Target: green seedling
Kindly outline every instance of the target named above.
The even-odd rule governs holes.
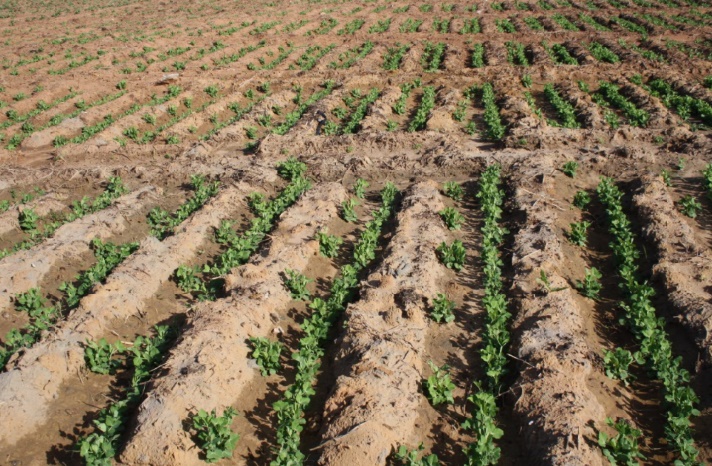
[[[455,208],[451,207],[447,207],[438,213],[450,230],[455,230],[460,228],[462,222],[465,220],[463,215],[458,212]]]
[[[319,242],[320,248],[320,253],[324,256],[328,258],[334,258],[337,256],[339,247],[343,242],[343,240],[335,235],[331,235],[325,232],[326,231],[322,231],[317,233],[317,237]]]
[[[359,203],[354,199],[348,199],[341,204],[342,208],[341,213],[342,219],[346,221],[351,223],[355,223],[358,219],[357,215],[354,209]]]
[[[585,296],[591,299],[598,299],[602,286],[599,282],[603,275],[594,267],[585,269],[585,276],[583,281],[577,281],[576,288]]]
[[[261,374],[264,376],[273,375],[281,368],[280,361],[280,356],[283,346],[283,344],[278,341],[272,341],[263,337],[252,337],[250,340],[253,350],[251,356],[257,363],[261,370]]]
[[[569,225],[571,229],[567,236],[570,242],[578,246],[585,247],[587,242],[587,231],[591,224],[590,222],[586,221],[582,221],[580,222],[574,222]]]
[[[432,301],[432,307],[430,310],[430,316],[434,321],[439,323],[443,321],[447,323],[452,322],[455,318],[453,311],[455,308],[455,303],[447,299],[446,295],[439,293]]]
[[[433,373],[433,374],[424,381],[423,386],[426,396],[434,407],[443,403],[451,404],[454,403],[453,392],[455,385],[450,379],[449,366],[445,365],[438,367],[431,361],[427,361]]]
[[[291,293],[292,298],[298,300],[309,300],[310,294],[307,289],[307,286],[312,280],[294,270],[286,269],[284,282],[286,287]]]
[[[458,271],[462,270],[466,256],[466,251],[463,243],[459,240],[455,240],[452,245],[447,245],[444,241],[437,249],[441,260],[446,267]]]
[[[198,445],[204,453],[206,462],[211,463],[219,461],[220,459],[232,457],[232,453],[240,436],[232,431],[230,427],[233,418],[238,414],[232,407],[228,407],[223,412],[223,416],[217,416],[215,408],[209,413],[204,410],[199,410],[198,414],[194,415],[192,419],[192,426],[197,432],[196,436]]]

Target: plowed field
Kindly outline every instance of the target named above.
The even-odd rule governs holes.
[[[707,0],[533,0],[493,2],[322,1],[192,2],[17,0],[0,3],[0,464],[17,466],[51,464],[198,465],[208,460],[247,465],[600,465],[613,464],[690,465],[712,464],[712,4]]]

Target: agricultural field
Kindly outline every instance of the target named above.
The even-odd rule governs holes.
[[[708,0],[526,0],[477,2],[296,0],[290,1],[0,0],[0,465],[290,465],[575,465],[712,465],[712,3]]]

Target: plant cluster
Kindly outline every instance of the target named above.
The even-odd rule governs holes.
[[[432,306],[429,312],[430,316],[434,321],[439,323],[443,321],[447,323],[452,322],[455,318],[453,311],[455,308],[455,303],[448,299],[446,295],[439,293],[436,298],[432,298]]]
[[[278,172],[291,181],[273,201],[252,203],[257,215],[252,221],[250,228],[242,235],[235,234],[229,222],[224,222],[216,233],[220,241],[229,247],[211,264],[206,264],[201,267],[191,267],[182,265],[176,270],[175,275],[178,285],[184,292],[192,294],[202,300],[215,299],[220,288],[221,281],[219,277],[227,273],[233,268],[245,263],[257,249],[272,227],[275,219],[290,206],[294,204],[303,193],[311,187],[310,181],[304,177],[305,165],[292,157],[278,166]]]
[[[446,44],[442,42],[434,43],[426,41],[425,48],[421,57],[420,62],[423,67],[425,72],[434,72],[439,69],[443,59],[444,53],[446,48]]]
[[[317,45],[309,46],[296,62],[296,64],[302,71],[309,71],[317,64],[318,60],[335,48],[337,44],[330,44],[330,45],[323,47]]]
[[[448,181],[443,184],[443,194],[455,201],[461,201],[464,195],[464,191],[461,185],[454,181]]]
[[[529,66],[530,64],[526,54],[524,45],[518,42],[512,41],[506,41],[505,45],[507,52],[507,61],[512,64],[519,66]]]
[[[444,241],[438,246],[437,251],[441,260],[446,267],[459,272],[463,268],[466,257],[466,250],[463,244],[460,240],[455,240],[450,246]]]
[[[613,52],[608,48],[601,44],[597,42],[591,42],[588,47],[588,49],[592,56],[598,60],[612,64],[620,62],[620,58]]]
[[[641,431],[632,427],[627,420],[621,419],[614,421],[610,418],[606,418],[606,423],[615,429],[617,433],[614,437],[610,437],[602,431],[599,432],[598,441],[604,455],[609,461],[613,465],[621,464],[627,466],[635,466],[639,465],[639,459],[645,459],[645,456],[640,453],[638,443],[638,439],[642,436]]]
[[[478,18],[472,18],[470,19],[464,19],[462,28],[460,29],[459,33],[464,35],[465,34],[477,34],[481,32],[481,27]]]
[[[342,134],[352,134],[357,132],[360,128],[360,122],[366,115],[369,106],[378,99],[380,92],[377,88],[374,88],[369,91],[367,95],[362,98],[358,106],[353,111],[346,122],[341,129]]]
[[[320,361],[325,353],[324,347],[327,342],[332,325],[337,322],[347,304],[356,298],[356,291],[358,287],[358,274],[375,259],[375,250],[384,223],[392,214],[397,193],[395,186],[388,183],[381,193],[382,205],[373,215],[373,219],[368,222],[354,250],[353,262],[341,268],[340,275],[333,282],[329,299],[314,298],[310,305],[313,312],[301,325],[304,335],[300,340],[298,352],[293,353],[292,358],[297,364],[297,372],[294,384],[289,387],[281,399],[273,404],[277,417],[277,438],[278,446],[272,466],[283,466],[303,463],[305,456],[299,449],[300,445],[301,432],[306,421],[303,416],[304,412],[315,392],[313,387],[320,365]]]
[[[392,17],[384,20],[378,20],[377,23],[370,27],[368,31],[370,33],[382,33],[387,32],[390,27],[392,21]]]
[[[407,109],[406,104],[407,100],[411,94],[412,90],[420,86],[420,80],[418,79],[412,82],[406,82],[400,86],[401,92],[400,96],[396,102],[392,107],[393,112],[399,115],[404,115]]]
[[[579,63],[577,59],[570,54],[568,50],[564,45],[556,43],[549,48],[545,41],[541,43],[551,58],[556,64],[565,65],[578,65]]]
[[[264,376],[273,375],[281,368],[280,359],[280,355],[284,345],[278,341],[272,341],[267,338],[261,337],[252,337],[250,340],[252,347],[252,357],[257,363],[261,370],[261,374]]]
[[[310,294],[307,288],[308,283],[312,282],[313,280],[308,278],[297,271],[288,269],[285,272],[284,285],[290,291],[292,299],[306,301],[310,299]]]
[[[604,32],[609,31],[611,29],[603,25],[598,22],[591,16],[583,13],[579,13],[579,18],[583,23],[597,31]]]
[[[36,226],[36,219],[33,223],[30,217],[34,217],[34,212],[26,214],[27,217],[23,223],[27,229],[26,232],[30,234],[30,238],[16,244],[10,249],[0,250],[0,259],[20,250],[28,249],[54,234],[55,231],[64,224],[78,219],[86,215],[97,212],[109,206],[117,198],[128,191],[119,177],[111,177],[103,193],[92,200],[86,196],[79,200],[74,202],[72,206],[72,211],[59,220],[45,224],[40,231]],[[35,225],[35,229],[32,229],[33,224]]]
[[[127,357],[124,363],[128,371],[133,366],[133,374],[130,380],[130,384],[123,397],[101,410],[94,421],[95,431],[79,439],[76,445],[81,456],[88,465],[106,465],[111,464],[119,449],[124,431],[129,420],[131,411],[140,402],[144,389],[144,385],[150,380],[152,372],[163,362],[163,356],[177,336],[175,329],[167,326],[155,326],[155,336],[151,337],[139,336],[126,351]]]
[[[623,111],[632,126],[641,127],[646,127],[650,118],[650,114],[646,111],[638,108],[629,100],[619,92],[619,86],[601,80],[597,93],[607,102]]]
[[[401,64],[404,55],[410,49],[411,45],[409,44],[395,44],[395,46],[386,48],[386,52],[384,55],[384,61],[382,67],[386,70],[393,71],[398,70]]]
[[[572,31],[579,31],[578,27],[562,14],[557,13],[551,16],[552,20],[560,26],[565,30]]]
[[[365,22],[364,20],[360,19],[356,19],[349,22],[341,29],[337,31],[337,35],[354,35],[357,31],[361,29]]]
[[[433,32],[446,33],[449,31],[450,25],[451,20],[447,19],[434,18],[432,26],[432,30]]]
[[[317,236],[319,243],[320,249],[320,253],[324,256],[328,258],[333,258],[337,256],[339,248],[343,242],[343,240],[337,236],[329,234],[324,231],[317,232]]]
[[[696,198],[691,195],[686,195],[679,201],[680,208],[682,213],[688,217],[692,218],[696,218],[698,212],[702,210],[702,206],[700,202]]]
[[[502,289],[502,262],[499,251],[507,231],[499,225],[503,212],[504,192],[500,187],[500,165],[490,165],[482,174],[477,195],[484,218],[482,249],[481,259],[484,265],[484,280],[485,294],[482,300],[486,311],[485,332],[483,336],[484,347],[480,350],[486,376],[485,382],[475,382],[475,390],[467,399],[474,405],[471,415],[462,426],[466,429],[474,431],[477,441],[466,448],[467,463],[473,465],[496,465],[502,452],[494,441],[502,437],[503,431],[497,427],[495,422],[498,409],[495,401],[502,389],[502,378],[506,371],[506,349],[510,340],[508,325],[511,315],[507,309],[507,301]]]
[[[196,433],[197,444],[203,452],[205,458],[205,462],[210,463],[216,462],[224,458],[231,458],[236,444],[239,439],[239,435],[233,432],[230,427],[233,419],[238,413],[232,407],[228,407],[223,412],[222,416],[217,416],[215,408],[209,413],[201,409],[192,419],[192,426]]]
[[[704,100],[687,95],[682,95],[675,91],[672,86],[662,79],[653,79],[645,87],[652,95],[660,99],[666,107],[674,109],[683,120],[688,120],[693,115],[701,119],[707,126],[712,126],[712,106]]]
[[[603,359],[604,369],[607,377],[617,380],[621,380],[626,387],[633,378],[633,377],[629,369],[630,365],[636,361],[640,364],[644,362],[638,354],[634,355],[629,351],[622,348],[615,348],[615,351],[603,350],[604,355]]]
[[[186,219],[194,212],[201,208],[204,204],[218,193],[220,185],[220,181],[206,182],[205,175],[193,175],[191,178],[191,186],[194,191],[193,196],[177,209],[175,213],[171,215],[168,211],[160,207],[156,207],[149,212],[147,219],[150,227],[152,235],[162,240],[173,233],[174,229]]]
[[[360,46],[355,47],[339,54],[337,61],[333,61],[328,66],[333,69],[345,69],[350,68],[354,64],[369,54],[373,50],[374,46],[373,42],[367,41]]]
[[[460,228],[462,222],[465,220],[463,215],[458,212],[455,208],[451,207],[447,207],[438,213],[445,223],[449,230],[455,230]]]
[[[439,466],[440,464],[437,455],[433,454],[427,455],[421,454],[425,447],[421,442],[417,449],[413,450],[408,450],[406,446],[402,445],[397,450],[393,452],[392,457],[396,465],[411,466]]]
[[[576,114],[573,105],[562,97],[552,84],[548,83],[544,87],[544,93],[547,98],[556,111],[558,117],[561,121],[561,126],[568,128],[579,128],[580,126],[576,118]],[[555,122],[549,121],[550,124],[555,124]]]
[[[591,268],[585,268],[584,281],[576,281],[576,288],[585,296],[591,299],[598,299],[602,286],[600,282],[602,275],[600,271],[597,268],[593,267]]]
[[[694,445],[690,417],[698,415],[699,411],[694,406],[699,401],[693,390],[689,385],[690,376],[688,371],[681,367],[681,358],[674,358],[672,351],[672,345],[664,327],[664,320],[658,318],[651,300],[655,290],[646,282],[637,279],[639,251],[636,245],[631,223],[624,211],[622,205],[623,192],[617,187],[611,178],[602,178],[597,189],[598,196],[605,208],[609,225],[609,230],[613,237],[611,245],[618,267],[618,273],[622,281],[621,286],[626,296],[623,321],[629,326],[640,346],[639,354],[650,370],[662,383],[667,418],[665,434],[671,447],[677,451],[678,457],[675,463],[683,466],[700,464],[696,460],[698,452]]]
[[[414,132],[425,128],[430,112],[435,106],[435,86],[425,86],[423,89],[423,93],[420,104],[413,118],[409,123],[406,131]]]
[[[450,377],[449,370],[449,366],[445,365],[439,367],[431,361],[427,362],[433,373],[432,375],[423,381],[423,389],[426,396],[433,406],[444,403],[449,404],[454,403],[453,392],[455,386]]]
[[[412,33],[417,32],[418,28],[421,26],[424,21],[420,20],[409,18],[399,26],[399,32],[404,33]]]
[[[712,162],[705,167],[702,173],[703,177],[703,185],[707,192],[708,198],[712,200]]]
[[[495,24],[498,32],[505,33],[513,33],[517,32],[516,28],[510,20],[506,18],[500,19],[495,19]]]
[[[475,43],[472,48],[470,62],[471,67],[476,68],[481,68],[485,66],[484,51],[484,45],[481,43]]]
[[[484,108],[484,113],[483,117],[485,124],[487,137],[492,140],[497,141],[501,140],[504,136],[506,131],[499,114],[499,109],[497,105],[493,87],[489,82],[482,85],[482,101]]]
[[[536,17],[532,16],[528,16],[528,17],[523,18],[524,23],[532,30],[535,31],[544,31],[545,29],[543,25],[541,23]]]

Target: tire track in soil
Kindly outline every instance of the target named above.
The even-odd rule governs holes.
[[[427,402],[419,392],[429,322],[425,314],[429,299],[441,289],[439,283],[446,271],[434,252],[441,240],[449,235],[437,213],[445,207],[437,186],[433,181],[411,185],[404,197],[402,211],[398,214],[396,231],[386,250],[383,264],[367,278],[369,285],[357,303],[348,307],[345,316],[348,327],[340,341],[334,364],[344,366],[324,407],[319,464],[352,464],[385,465],[392,448],[402,444],[416,445],[420,440],[416,432],[418,413]],[[418,263],[410,261],[414,257],[419,257]]]
[[[281,275],[286,268],[302,272],[313,255],[319,254],[319,244],[314,238],[316,232],[337,216],[338,207],[347,195],[343,187],[335,182],[318,186],[309,191],[281,217],[277,230],[271,234],[271,243],[261,256],[226,277],[226,289],[231,290],[231,296],[217,302],[199,304],[188,317],[187,329],[164,366],[164,373],[154,381],[147,398],[140,406],[136,421],[136,427],[119,459],[125,464],[173,465],[202,464],[190,434],[184,430],[184,424],[191,414],[199,409],[221,408],[237,401],[250,382],[261,375],[249,362],[250,348],[246,341],[251,337],[269,337],[276,324],[266,309],[286,309],[293,299],[283,284]]]
[[[112,327],[134,316],[140,316],[144,311],[146,303],[172,275],[177,267],[194,257],[203,243],[228,212],[234,209],[233,205],[242,201],[252,188],[244,183],[224,190],[178,227],[177,232],[162,242],[151,236],[143,240],[139,249],[113,271],[104,284],[82,300],[80,304],[54,332],[50,338],[46,338],[26,351],[7,373],[0,374],[0,403],[3,407],[4,418],[13,423],[14,428],[0,431],[0,444],[12,445],[46,421],[46,414],[50,407],[61,394],[65,384],[84,368],[84,351],[83,344],[87,339],[96,340],[112,332]]]
[[[542,159],[540,167],[518,166],[519,178],[514,181],[515,188],[514,201],[516,208],[525,215],[524,223],[515,236],[512,257],[514,275],[512,289],[514,297],[513,348],[517,348],[517,358],[524,363],[513,388],[514,403],[513,412],[520,424],[525,449],[534,457],[538,458],[537,464],[558,465],[605,466],[605,462],[597,446],[593,446],[588,440],[598,435],[589,424],[590,420],[605,419],[606,413],[603,406],[586,384],[593,369],[592,350],[586,345],[583,316],[572,291],[568,286],[563,290],[546,294],[540,292],[537,280],[541,270],[546,272],[552,287],[560,287],[568,285],[560,273],[565,261],[561,242],[554,227],[556,213],[540,193],[555,192],[553,178],[545,174],[555,170],[550,161]]]
[[[89,251],[91,242],[96,237],[105,240],[129,228],[129,218],[150,203],[155,203],[163,191],[153,186],[146,186],[119,198],[110,206],[96,213],[87,215],[61,227],[49,238],[31,249],[19,251],[0,260],[0,313],[10,308],[12,297],[33,287],[37,287],[41,280],[49,273],[51,269],[66,257],[79,255]]]

